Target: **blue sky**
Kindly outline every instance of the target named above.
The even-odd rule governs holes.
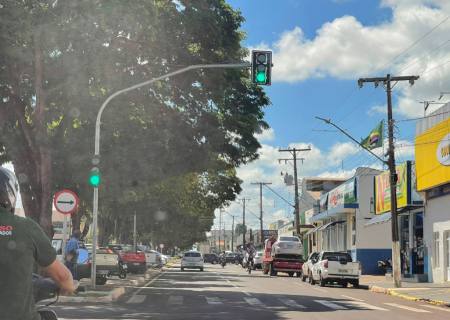
[[[292,200],[293,191],[283,185],[280,171],[292,173],[292,167],[288,165],[278,165],[278,147],[311,145],[312,151],[305,154],[305,163],[300,166],[301,176],[313,176],[317,175],[349,177],[358,166],[371,166],[380,168],[380,164],[370,155],[339,133],[318,130],[333,130],[313,117],[318,116],[331,119],[347,130],[357,139],[365,137],[386,115],[386,92],[381,86],[376,89],[370,84],[359,90],[356,80],[361,77],[385,76],[388,72],[397,75],[421,75],[420,80],[412,87],[405,83],[398,83],[393,91],[394,113],[396,119],[405,119],[423,115],[423,105],[418,101],[437,100],[441,91],[450,91],[450,49],[450,2],[442,0],[234,0],[229,0],[230,6],[241,11],[246,20],[242,27],[247,36],[243,45],[249,48],[271,49],[274,53],[273,84],[265,89],[273,104],[266,111],[266,120],[272,128],[259,137],[263,146],[260,152],[260,160],[239,169],[238,174],[244,182],[242,196],[253,198],[250,210],[258,214],[258,189],[250,183],[256,181],[271,181],[278,192]],[[414,143],[415,121],[397,122],[396,137],[398,147],[397,162],[414,159]],[[282,217],[292,218],[291,209],[266,189],[264,196],[266,223]],[[233,203],[226,211],[239,215],[241,210],[240,204]],[[255,218],[251,222],[255,228],[259,221]],[[378,148],[377,153],[382,154],[383,150]]]

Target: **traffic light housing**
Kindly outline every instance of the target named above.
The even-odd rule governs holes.
[[[100,170],[96,167],[95,167],[91,169],[89,177],[89,182],[91,186],[95,188],[99,186],[101,182]]]
[[[271,79],[272,57],[272,51],[262,51],[256,50],[252,52],[252,82],[259,85],[271,85]]]

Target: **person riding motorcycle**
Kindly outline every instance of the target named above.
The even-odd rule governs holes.
[[[219,254],[219,259],[220,263],[222,266],[223,268],[226,264],[226,255],[225,251],[222,251],[220,255]]]
[[[5,168],[0,167],[0,282],[1,286],[0,295],[1,306],[0,310],[1,318],[11,320],[34,320],[41,319],[35,307],[33,295],[32,274],[34,270],[35,263],[39,266],[44,274],[56,282],[62,293],[73,293],[75,288],[71,273],[61,262],[56,259],[56,253],[48,237],[37,223],[30,219],[14,215],[15,207],[18,194],[18,182],[14,174]]]
[[[254,257],[256,253],[256,250],[253,244],[252,243],[248,243],[246,248],[247,258],[247,268],[252,268],[254,263]]]

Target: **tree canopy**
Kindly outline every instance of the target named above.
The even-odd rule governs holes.
[[[51,221],[51,202],[53,193],[61,188],[69,188],[78,193],[82,201],[81,214],[89,215],[92,191],[87,182],[93,151],[94,122],[99,107],[108,96],[119,90],[192,64],[242,62],[248,53],[241,45],[243,34],[239,29],[244,17],[222,0],[171,1],[139,0],[131,2],[118,0],[60,1],[30,1],[2,0],[0,10],[0,162],[12,161],[19,179],[25,213],[37,221],[49,232]],[[212,223],[214,209],[233,199],[240,190],[240,182],[234,168],[257,158],[257,151],[260,146],[253,134],[268,126],[263,119],[263,107],[270,103],[262,89],[250,83],[247,69],[192,71],[119,96],[112,101],[104,113],[102,122],[100,167],[103,181],[100,187],[100,219],[106,239],[114,233],[107,221],[126,219],[137,211],[142,222],[140,234],[160,238],[174,231],[182,243],[200,239]],[[155,219],[162,211],[167,219]]]

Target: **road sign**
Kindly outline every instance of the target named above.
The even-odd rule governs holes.
[[[54,197],[54,205],[57,211],[63,214],[71,214],[75,212],[77,210],[79,202],[79,198],[78,197],[73,191],[65,189],[57,192]]]
[[[164,248],[164,244],[160,244],[159,246],[161,250],[162,249]]]

